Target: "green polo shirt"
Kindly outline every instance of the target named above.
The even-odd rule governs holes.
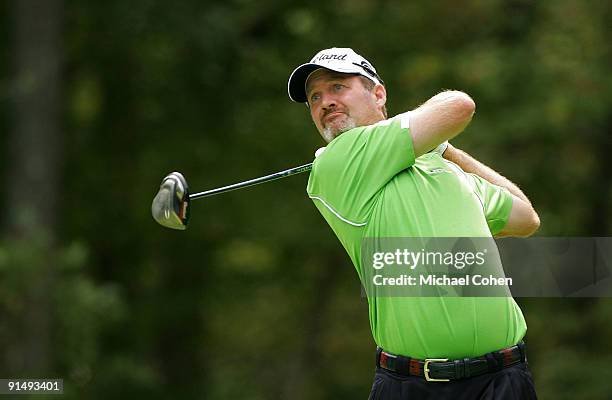
[[[364,266],[361,259],[361,246],[363,238],[408,237],[492,237],[506,225],[512,205],[512,197],[506,189],[489,183],[476,175],[466,173],[457,166],[435,153],[428,153],[415,160],[415,156],[409,126],[409,114],[405,113],[373,125],[353,129],[344,133],[332,141],[321,155],[315,159],[308,183],[307,192],[348,253],[362,282],[364,278]],[[375,343],[387,351],[416,358],[456,358],[477,356],[516,344],[525,335],[526,325],[522,312],[512,297],[368,297],[370,324]]]

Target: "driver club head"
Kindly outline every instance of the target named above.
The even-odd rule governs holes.
[[[180,172],[172,172],[163,178],[160,188],[152,203],[151,209],[153,218],[161,225],[172,229],[185,230],[188,224],[190,215],[189,202],[190,202],[188,186],[186,180]]]

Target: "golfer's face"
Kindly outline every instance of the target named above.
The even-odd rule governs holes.
[[[312,118],[319,132],[328,143],[342,133],[355,127],[371,124],[381,119],[377,111],[376,97],[373,91],[368,91],[364,86],[359,76],[350,75],[338,73],[324,69],[319,69],[312,74],[306,84],[306,92]]]

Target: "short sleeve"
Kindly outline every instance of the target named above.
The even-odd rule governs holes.
[[[338,217],[360,224],[365,220],[375,195],[397,174],[413,165],[415,161],[415,157],[409,125],[409,115],[406,113],[370,126],[356,128],[342,134],[329,144],[325,150],[314,162],[307,190],[310,197],[323,203]]]
[[[486,219],[488,225],[492,235],[496,235],[504,228],[508,221],[512,207],[513,201],[512,196],[507,189],[497,185],[492,184],[476,174],[467,174],[472,180],[474,187],[474,192],[479,198],[482,204]]]

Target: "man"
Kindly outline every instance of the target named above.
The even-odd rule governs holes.
[[[349,48],[331,48],[318,52],[311,61],[296,68],[290,76],[288,84],[289,97],[294,101],[307,104],[315,126],[328,145],[315,159],[307,188],[309,196],[342,243],[352,260],[363,283],[366,266],[361,262],[362,239],[380,237],[472,237],[529,236],[539,227],[539,219],[527,198],[516,185],[446,142],[464,130],[474,114],[475,103],[466,93],[445,90],[414,110],[386,120],[386,90],[382,80],[371,63]],[[527,369],[523,339],[527,328],[522,312],[512,297],[368,297],[370,323],[375,342],[378,346],[376,375],[370,398],[375,399],[516,399],[536,398],[530,373]]]

